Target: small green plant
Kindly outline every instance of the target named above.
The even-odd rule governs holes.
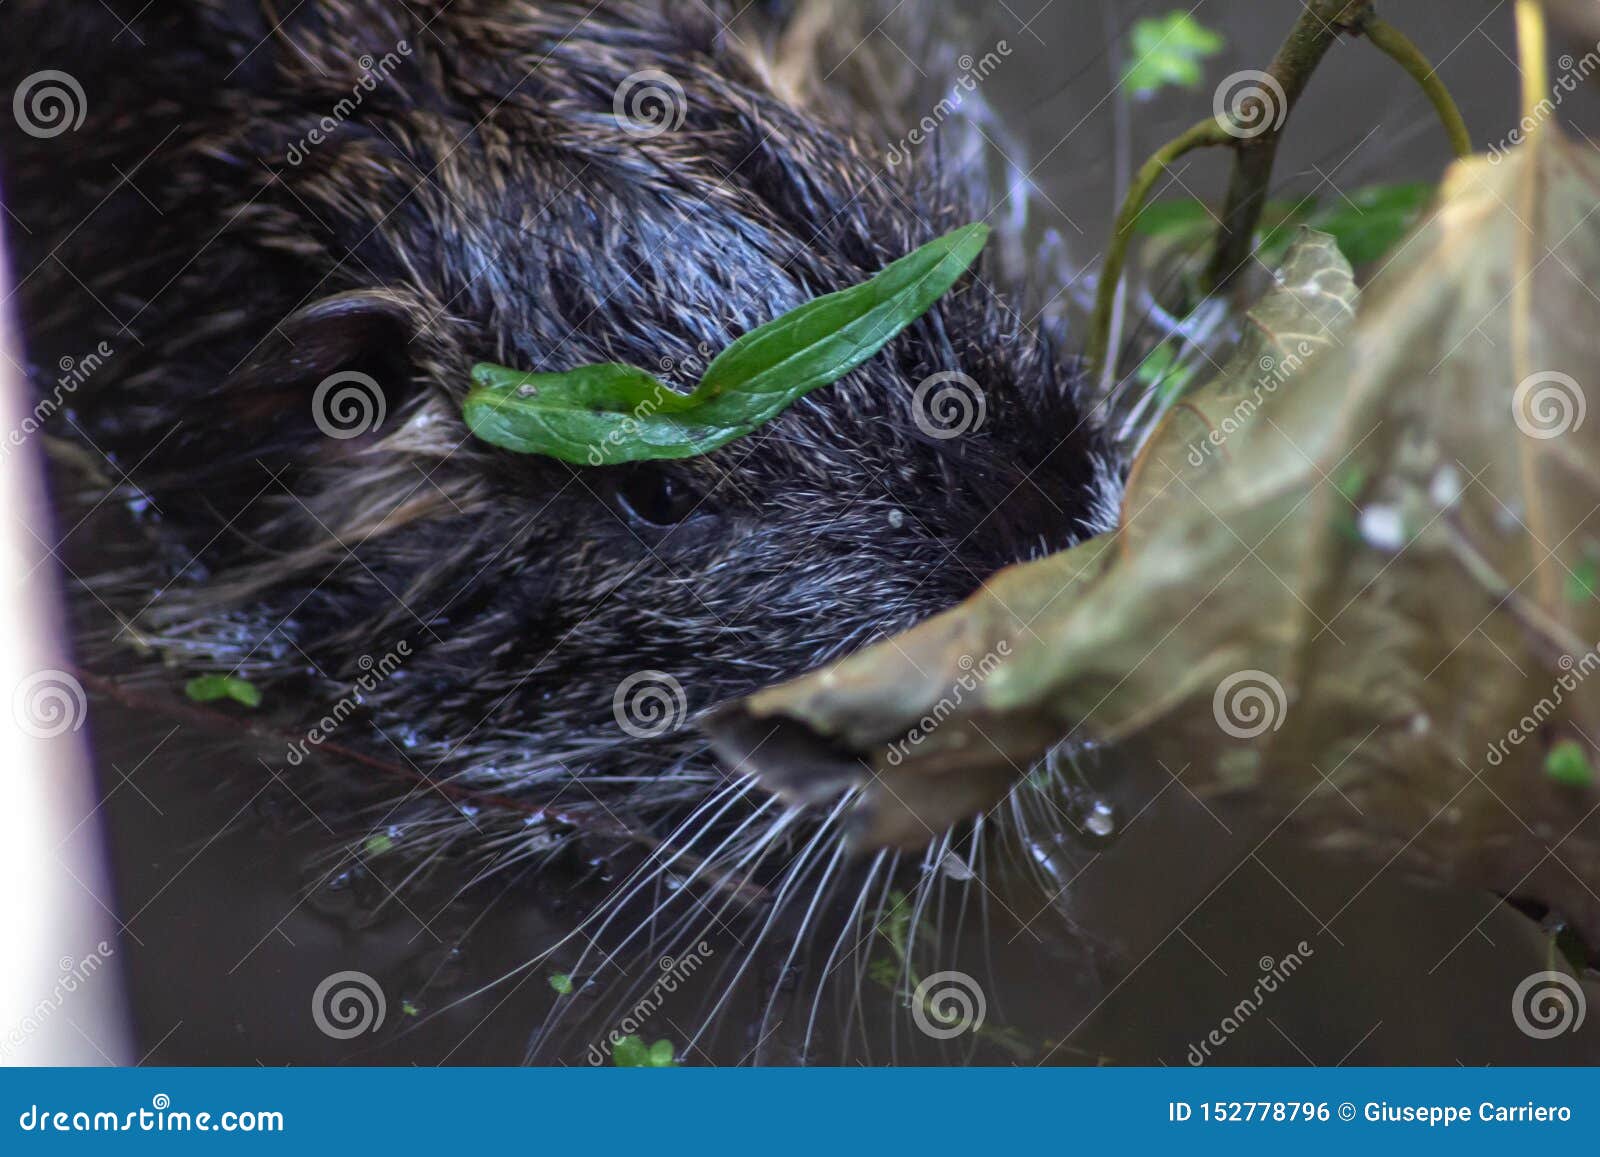
[[[185,693],[191,700],[202,703],[230,699],[252,709],[260,706],[262,700],[261,691],[247,680],[235,676],[221,675],[205,675],[190,680],[185,687]]]
[[[636,1034],[623,1037],[615,1043],[612,1053],[613,1064],[618,1067],[677,1067],[674,1046],[666,1039],[659,1040],[648,1046]]]
[[[1199,368],[1196,362],[1184,363],[1180,360],[1181,342],[1169,340],[1153,348],[1135,371],[1135,378],[1143,386],[1156,391],[1159,403],[1163,408],[1179,397],[1193,380]]]
[[[1203,74],[1201,61],[1221,51],[1227,42],[1223,36],[1198,22],[1189,11],[1175,10],[1162,17],[1139,19],[1132,27],[1130,46],[1133,59],[1124,74],[1124,83],[1136,96],[1147,96],[1167,86],[1193,88],[1200,84]]]
[[[913,963],[914,941],[919,936],[930,939],[936,934],[924,923],[912,925],[913,902],[902,890],[892,890],[887,905],[879,911],[876,931],[885,941],[896,959],[878,957],[868,962],[867,975],[870,980],[897,995],[908,1007],[921,996],[922,1012],[933,1024],[946,1023],[946,1015],[929,1003],[929,998],[919,993],[923,982]],[[975,1027],[977,1035],[1003,1048],[1020,1060],[1032,1059],[1036,1051],[1017,1031],[1009,1027],[982,1025]]]
[[[1544,772],[1551,779],[1566,786],[1587,787],[1596,782],[1595,770],[1583,745],[1572,739],[1563,739],[1554,744],[1545,757]]]
[[[476,437],[504,449],[596,466],[642,460],[683,458],[707,453],[763,425],[812,390],[833,383],[880,351],[893,337],[925,312],[956,282],[981,251],[990,230],[983,224],[968,224],[893,262],[866,283],[815,299],[740,337],[713,359],[693,392],[681,394],[638,367],[614,363],[587,365],[563,372],[529,373],[483,362],[472,369],[474,386],[463,403],[463,418]]]
[[[1600,558],[1590,549],[1567,574],[1565,586],[1565,598],[1569,603],[1585,603],[1595,598],[1600,588]]]

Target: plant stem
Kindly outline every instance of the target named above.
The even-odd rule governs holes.
[[[1268,68],[1269,79],[1282,94],[1281,108],[1276,103],[1277,91],[1260,97],[1261,113],[1273,122],[1264,132],[1235,142],[1236,159],[1216,246],[1206,274],[1206,282],[1212,289],[1223,288],[1252,257],[1256,230],[1265,202],[1282,128],[1318,64],[1339,35],[1368,17],[1373,0],[1311,0]]]
[[[1515,12],[1519,48],[1518,52],[1522,81],[1522,112],[1536,127],[1539,122],[1535,111],[1549,98],[1547,33],[1541,0],[1517,0]]]
[[[1457,158],[1464,158],[1473,152],[1470,133],[1452,96],[1428,60],[1404,33],[1373,14],[1359,24],[1359,29],[1373,45],[1399,64],[1418,82],[1432,103],[1450,139],[1451,146]]]
[[[1157,150],[1144,164],[1135,176],[1119,211],[1098,283],[1096,303],[1092,321],[1088,356],[1092,375],[1098,379],[1108,362],[1111,324],[1116,295],[1133,229],[1156,182],[1173,162],[1197,148],[1228,145],[1233,139],[1223,124],[1214,117],[1198,123]]]

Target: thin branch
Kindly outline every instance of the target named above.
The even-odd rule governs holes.
[[[1470,134],[1457,105],[1430,62],[1405,34],[1373,14],[1360,24],[1359,29],[1372,44],[1398,63],[1416,80],[1432,103],[1450,139],[1452,149],[1457,159],[1469,156],[1473,150]]]
[[[1224,287],[1248,261],[1253,253],[1255,234],[1265,203],[1282,129],[1320,61],[1339,36],[1369,16],[1372,0],[1311,0],[1268,68],[1270,83],[1250,97],[1249,117],[1266,117],[1267,127],[1250,136],[1241,131],[1235,145],[1236,160],[1222,216],[1222,224],[1205,282],[1214,289]],[[1254,130],[1259,121],[1251,120],[1244,127]]]
[[[1156,182],[1172,163],[1187,153],[1203,147],[1230,145],[1233,139],[1221,121],[1211,118],[1200,122],[1156,151],[1136,174],[1118,214],[1109,247],[1099,276],[1096,304],[1092,320],[1088,356],[1092,374],[1099,377],[1108,363],[1112,316],[1133,229]]]

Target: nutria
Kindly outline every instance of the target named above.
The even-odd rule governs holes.
[[[67,396],[53,432],[104,453],[114,492],[143,511],[148,568],[99,577],[90,605],[115,613],[90,655],[138,640],[191,674],[240,675],[311,729],[286,766],[329,739],[404,763],[421,782],[382,787],[407,807],[440,806],[442,785],[492,800],[432,839],[469,852],[496,820],[559,847],[581,812],[639,832],[742,880],[820,869],[832,845],[717,766],[690,718],[698,710],[808,669],[947,608],[1000,566],[1076,543],[1113,521],[1119,468],[1081,396],[1073,356],[1019,314],[990,256],[877,357],[751,435],[699,459],[598,469],[508,453],[471,438],[459,413],[475,361],[546,371],[601,361],[633,363],[684,389],[731,339],[818,295],[857,284],[926,241],[987,213],[931,146],[894,159],[846,113],[797,103],[771,36],[737,35],[724,21],[737,5],[460,0],[402,5],[369,0],[60,4],[14,0],[0,17],[4,81],[17,109],[0,136],[17,299],[37,388],[56,390],[57,367],[109,349]],[[929,408],[934,377],[969,391],[955,434]],[[797,891],[832,878],[832,860]]]

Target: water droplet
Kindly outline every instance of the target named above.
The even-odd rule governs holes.
[[[974,874],[968,864],[952,851],[947,851],[940,865],[940,870],[951,879],[959,881],[971,880]]]
[[[1400,550],[1405,544],[1406,538],[1404,521],[1398,508],[1386,505],[1372,505],[1361,510],[1358,521],[1358,527],[1363,539],[1372,547],[1392,553]]]
[[[891,527],[895,529],[900,529],[903,527],[905,520],[904,512],[898,509],[893,509],[888,512],[887,518]]]
[[[1084,828],[1093,835],[1104,838],[1111,835],[1115,830],[1114,812],[1111,806],[1103,800],[1097,800],[1084,820]]]
[[[1446,464],[1435,473],[1430,483],[1429,494],[1436,505],[1447,509],[1456,505],[1462,495],[1462,484],[1460,474],[1453,465]]]

